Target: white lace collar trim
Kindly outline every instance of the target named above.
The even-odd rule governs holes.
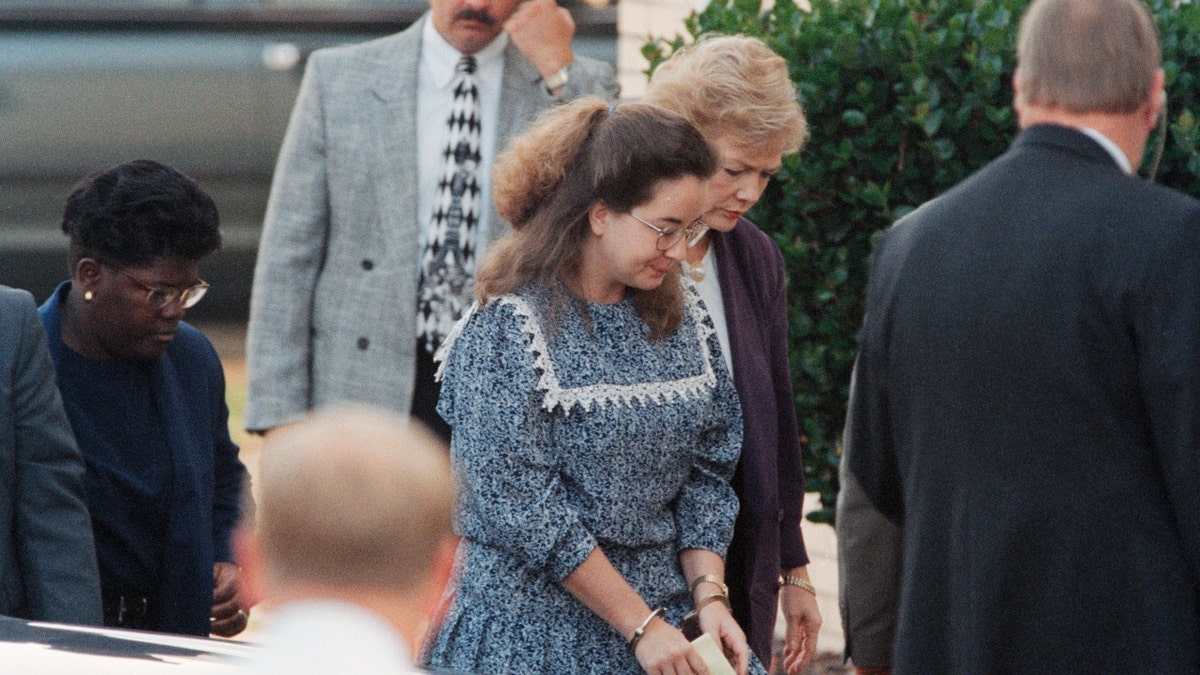
[[[643,403],[649,400],[661,403],[675,399],[686,400],[697,397],[716,386],[716,378],[707,342],[715,332],[699,302],[695,289],[685,283],[685,309],[693,319],[703,361],[703,370],[699,374],[679,379],[629,384],[600,383],[579,387],[563,387],[558,379],[554,364],[550,357],[548,343],[533,308],[525,299],[515,295],[497,297],[494,302],[510,305],[523,321],[523,330],[530,338],[530,350],[534,357],[534,368],[540,373],[536,387],[545,393],[541,407],[550,413],[559,406],[568,416],[576,405],[589,412],[594,405],[612,405],[621,404],[630,408],[635,401]],[[435,355],[435,360],[440,363],[435,377],[440,381],[444,375],[445,361],[464,325],[479,308],[476,302],[455,326]]]

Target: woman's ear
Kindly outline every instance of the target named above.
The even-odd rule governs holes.
[[[76,265],[72,277],[73,282],[86,290],[96,286],[102,274],[101,265],[97,260],[90,258],[81,258]]]
[[[614,212],[601,202],[596,200],[591,206],[588,213],[589,217],[589,224],[593,234],[598,237],[602,237],[607,230],[610,218],[614,215]]]

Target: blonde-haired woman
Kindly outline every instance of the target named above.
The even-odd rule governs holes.
[[[727,561],[727,576],[735,616],[747,633],[752,650],[768,663],[779,603],[787,623],[784,663],[789,675],[799,674],[813,654],[821,618],[807,569],[808,559],[800,528],[804,475],[788,360],[786,283],[782,257],[777,244],[743,216],[758,200],[772,175],[780,169],[783,155],[798,152],[807,134],[807,125],[784,59],[757,39],[744,36],[708,36],[676,53],[653,72],[646,100],[682,114],[696,126],[719,154],[719,169],[708,185],[715,206],[703,218],[710,229],[689,250],[683,265],[710,312],[743,407],[745,439],[733,485],[742,503]]]
[[[716,167],[716,156],[695,129],[677,114],[646,104],[610,105],[593,97],[553,109],[499,158],[493,170],[496,205],[515,230],[489,253],[476,275],[477,306],[459,323],[440,354],[445,376],[438,410],[452,428],[451,452],[461,492],[455,526],[463,538],[453,599],[426,652],[431,666],[478,673],[707,673],[679,627],[686,613],[697,610],[700,627],[718,639],[739,673],[765,673],[728,608],[722,558],[732,532],[738,504],[729,483],[741,444],[741,421],[736,396],[710,323],[693,292],[681,286],[679,264],[707,206],[706,182]]]

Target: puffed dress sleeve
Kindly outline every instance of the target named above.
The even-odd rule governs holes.
[[[517,315],[512,306],[501,301],[494,301],[469,316],[446,356],[439,412],[452,428],[451,457],[460,493],[455,525],[457,533],[476,544],[501,549],[530,569],[542,572],[560,581],[577,568],[597,545],[596,539],[584,526],[577,512],[568,507],[563,497],[564,488],[552,442],[553,415],[542,408],[543,393],[537,389],[538,378],[524,317]]]

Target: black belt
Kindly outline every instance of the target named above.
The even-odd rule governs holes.
[[[149,597],[121,594],[109,594],[105,593],[103,599],[104,624],[110,626],[132,628],[144,628],[150,609],[150,601]]]

